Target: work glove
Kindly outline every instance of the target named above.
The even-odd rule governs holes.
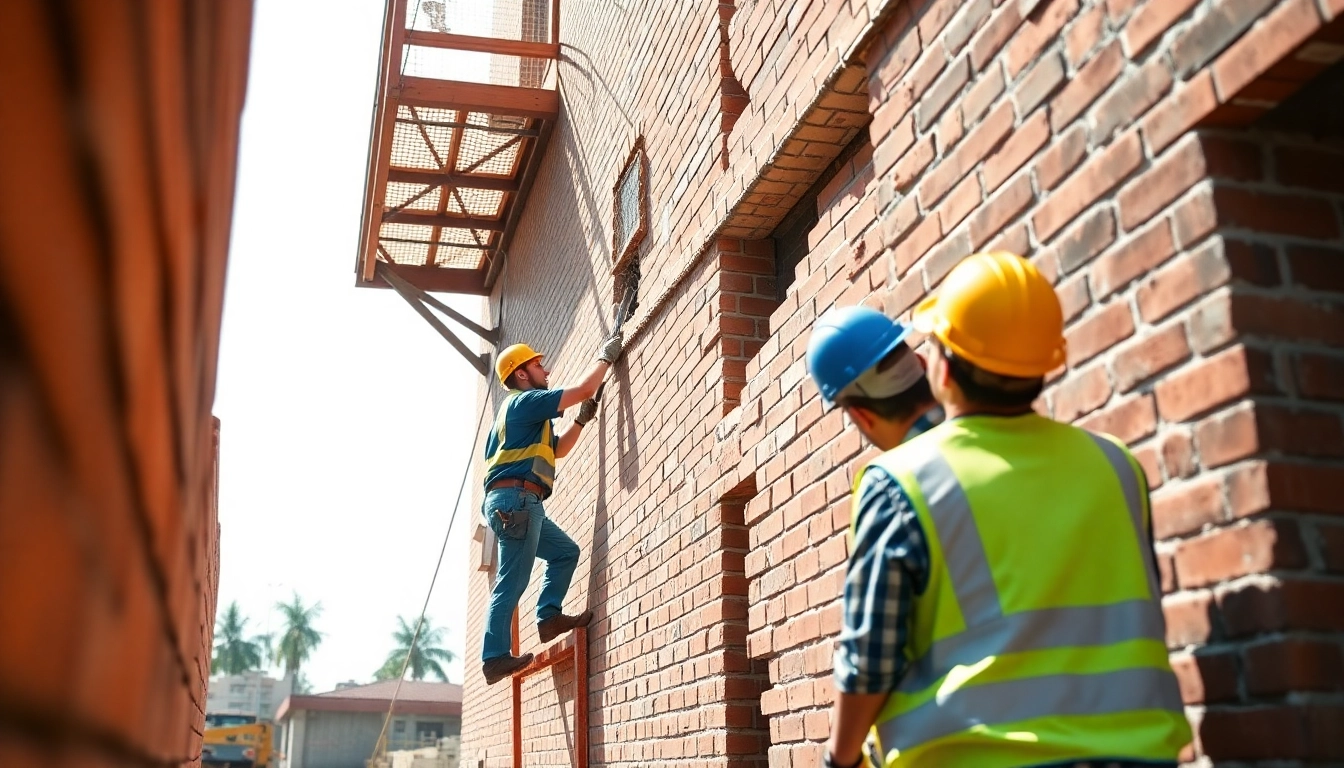
[[[623,339],[621,331],[617,331],[610,336],[604,341],[599,349],[598,360],[613,365],[620,356],[622,352]]]
[[[595,417],[597,412],[598,404],[595,399],[591,398],[582,402],[577,415],[574,420],[576,424],[585,425],[592,421]]]

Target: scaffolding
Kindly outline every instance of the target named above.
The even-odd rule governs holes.
[[[497,274],[499,259],[513,232],[558,111],[555,68],[559,53],[558,0],[388,0],[356,266],[357,286],[389,287],[377,264],[389,264],[402,279],[419,290],[487,294]]]

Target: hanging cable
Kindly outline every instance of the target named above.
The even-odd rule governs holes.
[[[481,407],[468,457],[452,512],[421,612],[391,698],[388,709],[372,754],[370,758],[371,763],[376,760],[380,752],[385,752],[385,739],[402,683],[412,655],[416,647],[448,544],[457,513],[460,507],[467,479],[471,475],[472,463],[480,437],[486,409]],[[500,276],[501,281],[499,318],[496,327],[502,328],[504,317],[504,302],[507,277],[507,262],[506,260]]]

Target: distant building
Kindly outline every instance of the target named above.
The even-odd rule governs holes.
[[[280,726],[279,744],[282,755],[281,768],[364,768],[374,749],[398,681],[392,680],[350,687],[313,695],[290,695],[281,705],[275,719]],[[463,689],[457,684],[404,680],[397,696],[395,711],[387,732],[388,750],[408,750],[436,745],[440,738],[459,736]]]
[[[207,695],[207,713],[253,714],[260,719],[274,720],[280,704],[291,694],[293,687],[293,677],[276,680],[259,671],[252,671],[237,675],[221,675],[210,680]]]

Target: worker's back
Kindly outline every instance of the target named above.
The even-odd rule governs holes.
[[[899,480],[914,503],[929,546],[931,566],[927,587],[916,601],[910,632],[910,669],[879,718],[878,731],[890,765],[966,765],[1001,768],[1105,757],[1171,761],[1191,737],[1166,652],[1157,578],[1147,531],[1147,499],[1137,461],[1115,440],[1030,414],[1021,416],[972,416],[955,419],[883,455],[874,462]]]

